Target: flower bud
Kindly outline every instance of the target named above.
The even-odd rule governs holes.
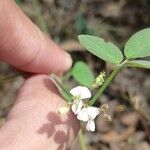
[[[101,107],[101,112],[106,113],[107,113],[109,108],[108,104],[103,104]]]
[[[70,108],[70,105],[68,104],[66,105],[65,105],[59,108],[58,113],[61,115],[65,115],[69,112]]]
[[[112,122],[112,119],[110,115],[106,114],[103,115],[103,116],[105,120],[110,122],[111,120]]]
[[[105,80],[104,81],[105,73],[106,72],[101,72],[100,75],[97,76],[93,84],[93,87],[96,88],[100,87],[104,82]]]

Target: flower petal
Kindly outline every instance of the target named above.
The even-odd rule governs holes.
[[[76,103],[73,102],[73,103],[71,108],[73,113],[75,114],[76,112],[77,107]]]
[[[100,113],[100,108],[94,107],[88,107],[87,109],[89,118],[90,120],[94,120],[99,113]]]
[[[76,96],[80,96],[82,90],[82,86],[78,86],[70,90],[70,93],[75,97]]]
[[[87,108],[83,108],[79,113],[78,112],[77,119],[82,121],[87,122],[89,119],[88,115]]]
[[[86,87],[82,87],[80,95],[82,100],[83,99],[90,98],[91,96],[91,91]]]
[[[76,116],[78,113],[79,113],[82,108],[83,104],[82,100],[74,100],[73,104],[72,105],[72,110]]]
[[[77,114],[81,111],[83,104],[82,100],[80,100],[80,102],[78,104],[77,111],[76,109],[76,114]]]
[[[95,124],[93,120],[89,120],[86,126],[87,131],[93,131],[91,132],[95,131]]]

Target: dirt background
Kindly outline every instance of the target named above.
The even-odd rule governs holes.
[[[46,32],[64,49],[68,50],[73,57],[74,61],[81,60],[86,62],[94,72],[96,76],[100,71],[105,70],[108,74],[112,70],[112,66],[84,51],[82,47],[78,44],[77,35],[82,34],[91,34],[103,37],[104,38],[117,44],[122,49],[124,44],[131,35],[137,31],[150,26],[150,0],[38,0],[17,0],[18,3],[22,10],[40,27],[42,31]],[[93,133],[89,133],[84,130],[85,135],[85,139],[90,150],[150,150],[150,111],[149,107],[150,103],[150,71],[143,69],[134,69],[129,68],[121,72],[107,89],[99,100],[96,105],[108,103],[110,107],[109,113],[112,117],[112,123],[105,122],[102,117],[97,117],[96,122],[96,131]],[[22,76],[15,79],[3,82],[0,82],[0,126],[5,122],[5,118],[9,110],[12,106],[18,90],[23,80]],[[0,63],[0,79],[8,76],[12,76],[16,74],[16,70],[4,63]],[[79,145],[76,140],[70,149],[73,150],[80,150]]]

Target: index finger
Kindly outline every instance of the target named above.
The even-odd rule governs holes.
[[[1,0],[0,3],[0,59],[22,70],[37,73],[63,72],[70,68],[72,61],[71,62],[71,57],[54,43],[51,39],[43,35],[43,34],[35,24],[33,24],[29,18],[25,16],[25,15],[19,8],[15,3],[13,0]]]

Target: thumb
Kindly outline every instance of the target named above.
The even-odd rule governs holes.
[[[54,72],[58,73],[66,71],[71,65],[71,58],[67,53],[62,50],[50,39],[44,35],[43,34],[36,25],[33,24],[24,14],[15,3],[14,1],[10,0],[1,0],[0,3],[0,55],[0,59],[22,70],[37,73],[47,73]]]
[[[64,116],[60,116],[57,111],[64,103],[63,99],[57,95],[57,89],[49,79],[49,77],[44,75],[40,75],[29,78],[22,87],[20,91],[15,104],[8,116],[6,123],[1,127],[0,132],[0,147],[3,149],[9,149],[14,150],[19,149],[23,150],[32,149],[44,150],[55,149],[67,149],[68,147],[74,139],[78,131],[79,127],[79,123],[71,112]]]

